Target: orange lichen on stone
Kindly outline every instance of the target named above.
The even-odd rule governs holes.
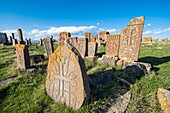
[[[161,105],[162,110],[166,113],[170,113],[170,91],[160,88],[159,87],[157,94],[157,95],[159,102]]]

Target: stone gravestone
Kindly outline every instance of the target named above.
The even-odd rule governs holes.
[[[85,34],[85,38],[87,38],[89,42],[91,39],[91,33],[89,32],[85,32],[84,36]]]
[[[10,42],[12,45],[12,36],[10,36]]]
[[[107,42],[106,40],[106,55],[111,56],[118,56],[119,52],[119,48],[120,38],[120,34],[109,34],[111,35],[107,35],[106,38]]]
[[[88,57],[95,57],[97,52],[97,47],[98,49],[97,44],[96,42],[89,42],[88,45]]]
[[[9,43],[8,38],[6,33],[4,33],[5,38],[5,42],[3,43],[8,44]]]
[[[138,61],[138,57],[140,48],[141,41],[142,39],[142,35],[144,23],[144,16],[140,16],[142,17],[139,17],[132,19],[128,25],[121,31],[120,45],[119,52],[119,57],[121,60],[130,61],[128,62]]]
[[[48,64],[48,68],[46,82],[46,89],[47,93],[54,101],[62,103],[69,107],[73,108],[74,109],[78,109],[88,101],[90,97],[90,89],[86,72],[86,70],[84,62],[80,55],[77,51],[73,46],[62,43],[49,58]]]
[[[29,54],[28,47],[26,45],[22,44],[16,44],[16,53],[17,59],[18,69],[23,70],[24,71],[30,67],[30,63]]]
[[[28,39],[24,39],[26,40],[25,45],[29,45],[29,43]]]
[[[106,35],[110,33],[105,31],[100,31],[99,34],[99,39],[104,40],[102,41],[106,41]]]
[[[53,47],[52,38],[48,37],[44,37],[46,38],[43,38],[43,44],[47,55],[49,56],[53,53],[54,49]]]
[[[64,41],[69,41],[69,39],[71,36],[72,35],[68,32],[60,32],[58,40],[58,45],[60,45],[64,43]]]
[[[78,38],[77,45],[77,49],[81,55],[84,60],[85,56],[87,56],[87,51],[88,47],[87,49],[88,45],[87,46],[88,42],[88,39],[86,38]]]
[[[69,37],[69,43],[75,47],[77,47],[77,42],[78,44],[77,39],[79,38],[75,37],[71,37],[70,39]]]
[[[31,39],[29,37],[29,45],[33,44],[31,43]]]
[[[18,44],[25,44],[24,40],[23,42],[23,37],[22,30],[20,29],[16,30],[18,31],[19,41],[18,39]]]

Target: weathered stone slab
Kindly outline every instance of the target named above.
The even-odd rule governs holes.
[[[162,88],[158,88],[157,96],[160,104],[161,104],[161,106],[162,110],[166,113],[170,113],[170,91]]]
[[[141,41],[142,39],[142,35],[144,23],[144,17],[142,16],[140,17],[139,17],[132,19],[128,25],[121,31],[120,45],[119,52],[119,57],[121,60],[130,61],[138,61],[138,57],[140,48]]]
[[[50,37],[46,37],[44,38],[43,39],[43,44],[47,55],[50,56],[54,51],[53,47],[52,38]]]
[[[99,39],[104,40],[102,41],[106,41],[106,35],[110,33],[105,31],[100,31],[99,34]]]
[[[107,39],[106,44],[106,55],[111,56],[118,56],[119,52],[120,37],[120,34],[109,34],[111,35],[106,35],[106,41]]]
[[[62,45],[60,45],[50,57],[49,60],[48,65],[48,69],[46,81],[46,89],[47,93],[51,98],[57,102],[59,102],[65,104],[65,105],[74,109],[78,109],[88,101],[90,96],[90,90],[84,62],[77,50],[73,46],[64,44]]]
[[[117,65],[116,64],[117,59],[118,61],[118,57],[112,56],[103,55],[102,58],[98,58],[98,60],[97,60],[99,64],[107,64],[113,66]]]
[[[66,42],[64,41],[69,41],[69,39],[71,36],[72,35],[68,32],[60,32],[58,40],[58,45],[64,44]]]
[[[89,39],[87,40],[90,41],[91,39],[91,33],[89,32],[85,32],[85,38]]]
[[[23,42],[23,37],[22,30],[20,29],[16,30],[18,31],[18,35],[19,39],[18,40],[18,44],[25,44],[24,40]]]
[[[98,47],[96,42],[88,42],[88,57],[92,57],[96,56],[97,50]]]
[[[84,57],[87,56],[87,48],[88,50],[87,45],[88,47],[87,43],[88,45],[88,40],[85,38],[78,38],[78,39],[77,43],[78,41],[77,45],[77,49],[82,57],[82,58],[86,58]]]
[[[75,37],[71,37],[70,39],[69,37],[69,43],[75,47],[77,47],[77,42],[78,44],[77,39],[79,38]]]
[[[34,55],[30,55],[30,62],[33,63],[37,63],[45,61],[45,58],[43,54],[38,54]]]
[[[16,53],[17,59],[18,69],[23,70],[24,70],[24,71],[30,67],[29,53],[28,48],[26,45],[22,44],[16,44],[15,48],[16,46]]]

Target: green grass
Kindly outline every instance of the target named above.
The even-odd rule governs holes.
[[[13,82],[4,87],[0,88],[0,112],[3,113],[14,112],[19,112],[23,113],[28,112],[46,112],[50,113],[63,112],[75,113],[94,112],[102,112],[105,108],[103,104],[108,102],[109,98],[111,98],[115,84],[115,78],[110,84],[101,87],[91,86],[91,99],[89,104],[76,111],[66,107],[64,105],[54,102],[51,98],[47,96],[45,89],[45,82],[47,71],[47,61],[37,64],[32,64],[36,68],[36,72],[31,74],[29,73],[25,73],[15,70],[16,66],[16,61],[15,52],[12,47],[6,45],[3,49],[0,45],[0,81],[4,80],[10,77],[16,76],[18,78]],[[145,44],[141,46],[139,61],[151,63],[153,66],[152,74],[143,76],[141,79],[137,79],[133,86],[129,87],[132,93],[132,99],[130,104],[128,108],[128,112],[133,113],[160,113],[161,111],[156,95],[157,90],[159,87],[166,88],[170,87],[170,77],[169,73],[170,65],[170,44],[162,44],[156,43],[152,45]],[[109,66],[107,65],[100,65],[96,62],[91,62],[85,59],[85,63],[88,70],[88,75],[92,75],[98,72],[103,70]],[[30,55],[35,54],[43,54],[45,53],[43,45],[37,48],[33,45],[29,47],[29,51]],[[123,69],[116,67],[113,71],[113,77],[116,78],[118,74]],[[105,47],[99,47],[97,55],[101,56],[105,52]],[[56,50],[57,45],[53,46]]]

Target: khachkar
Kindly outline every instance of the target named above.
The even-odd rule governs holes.
[[[47,55],[49,56],[53,53],[54,49],[53,47],[52,38],[50,37],[47,37],[43,38],[43,44]]]
[[[142,17],[139,17],[132,19],[128,25],[121,31],[120,45],[119,54],[119,58],[122,60],[133,62],[134,61],[138,61],[138,57],[140,48],[141,41],[142,39],[142,35],[144,23],[144,16],[140,16]]]
[[[24,71],[30,67],[30,63],[29,54],[28,47],[26,45],[22,44],[16,44],[15,48],[16,46],[16,53],[17,59],[18,69],[19,69]]]
[[[107,35],[106,36],[106,41],[107,39],[106,44],[106,55],[111,56],[118,56],[119,50],[120,36],[120,34],[109,34]]]
[[[57,102],[59,102],[65,104],[65,105],[74,109],[78,109],[83,105],[87,103],[90,97],[90,89],[87,76],[85,65],[83,60],[81,56],[78,52],[74,47],[67,43],[69,41],[65,40],[62,44],[61,42],[59,46],[55,51],[49,58],[48,64],[48,68],[46,82],[46,89],[47,93],[51,98]]]
[[[24,40],[23,42],[23,37],[22,30],[20,29],[16,30],[18,31],[19,40],[18,41],[19,44],[25,44]]]
[[[62,44],[64,42],[62,41],[68,40],[71,36],[72,35],[68,32],[60,32],[58,40],[58,45]]]

